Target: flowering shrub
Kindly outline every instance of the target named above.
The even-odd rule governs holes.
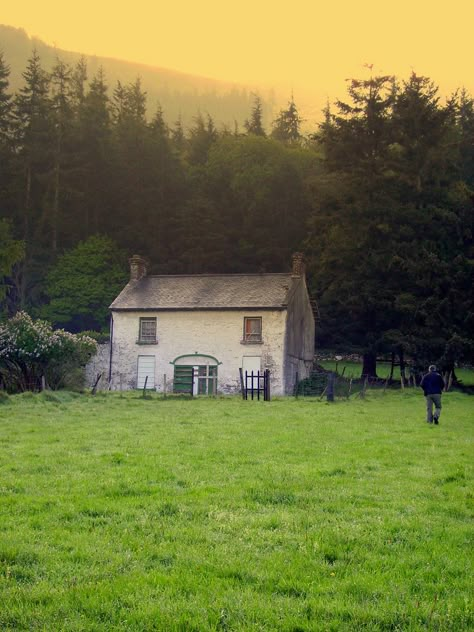
[[[35,390],[41,386],[41,380],[43,376],[51,388],[58,388],[63,385],[69,373],[85,365],[87,361],[97,350],[97,343],[87,335],[77,334],[72,334],[63,330],[53,330],[51,324],[42,320],[34,320],[25,312],[18,312],[14,317],[4,323],[0,324],[0,376],[8,390],[16,391]]]

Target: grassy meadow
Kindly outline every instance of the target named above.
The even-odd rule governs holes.
[[[354,398],[332,404],[308,398],[245,402],[238,398],[160,399],[156,395],[143,400],[140,393],[85,395],[49,392],[5,397],[0,404],[0,630],[7,630],[281,630],[290,632],[317,630],[474,630],[472,578],[473,544],[473,398],[456,392],[445,393],[440,426],[429,426],[424,420],[424,400],[418,388],[394,392],[369,392],[365,399]]]

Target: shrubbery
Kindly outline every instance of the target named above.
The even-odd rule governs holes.
[[[50,388],[56,389],[69,385],[71,377],[77,385],[78,377],[78,370],[85,365],[90,357],[96,352],[97,344],[92,338],[84,334],[72,334],[61,329],[53,330],[51,324],[43,320],[33,320],[26,312],[18,312],[14,317],[0,325],[0,378],[7,390],[13,392],[41,389],[42,377]]]

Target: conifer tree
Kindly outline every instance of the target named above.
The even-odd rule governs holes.
[[[461,178],[471,189],[474,188],[474,100],[463,88],[456,102],[456,122],[459,138],[459,174]]]
[[[72,119],[73,113],[71,99],[71,70],[65,63],[58,59],[51,72],[51,108],[55,141],[53,151],[52,196],[50,225],[51,223],[51,247],[53,252],[57,251],[59,225],[62,220],[61,213],[62,173],[66,166],[67,161],[71,162],[71,157],[67,155],[69,150],[68,145],[72,136]]]
[[[170,132],[167,124],[164,119],[164,113],[160,103],[159,102],[150,126],[156,138],[162,140],[169,139]]]
[[[429,78],[417,75],[413,72],[408,81],[404,82],[394,103],[392,124],[393,128],[393,137],[397,151],[392,157],[392,165],[398,174],[398,183],[403,190],[405,199],[416,203],[419,207],[428,203],[434,192],[433,184],[440,193],[439,181],[449,162],[449,152],[455,145],[447,142],[450,131],[450,122],[454,113],[452,104],[441,106],[437,87]]]
[[[203,164],[206,162],[211,147],[218,137],[218,134],[213,121],[209,113],[206,120],[200,112],[194,118],[193,126],[190,128],[187,140],[187,157],[190,163],[194,165]]]
[[[261,98],[258,94],[254,94],[254,99],[250,119],[245,120],[244,126],[248,134],[265,137],[266,135],[263,125],[263,107]]]
[[[294,99],[292,94],[291,100],[289,101],[286,109],[282,109],[272,125],[271,137],[287,144],[297,144],[301,139],[300,127],[302,120],[299,115]]]
[[[80,142],[79,146],[78,167],[75,172],[77,180],[75,187],[77,191],[82,188],[83,194],[77,201],[77,208],[75,216],[81,218],[75,237],[84,239],[94,233],[109,229],[106,223],[111,205],[109,186],[111,178],[110,168],[112,149],[110,104],[108,96],[108,89],[103,69],[101,67],[92,79],[84,98],[84,102],[79,114],[78,122]]]
[[[8,90],[9,90],[9,83],[10,69],[6,62],[2,51],[0,51],[0,145],[5,145],[10,141],[12,120],[12,97]]]
[[[175,149],[180,156],[183,152],[185,147],[185,136],[181,117],[180,115],[176,121],[175,120],[174,126],[171,130],[171,138],[172,144]]]
[[[18,174],[19,190],[21,235],[26,245],[26,255],[21,265],[21,271],[18,283],[19,308],[25,308],[28,300],[33,298],[36,284],[41,273],[39,258],[33,253],[44,246],[41,237],[41,233],[44,227],[43,219],[45,214],[44,199],[45,176],[51,169],[53,149],[52,140],[53,136],[49,94],[49,76],[42,67],[37,51],[33,50],[23,74],[25,84],[18,92],[14,101],[14,131],[19,170]]]
[[[14,178],[13,165],[15,156],[14,151],[12,135],[12,107],[13,103],[11,94],[9,92],[9,78],[10,72],[9,67],[4,60],[3,53],[0,52],[0,166],[0,211],[4,212],[8,208],[12,208],[14,204],[14,200],[11,191]]]
[[[86,84],[88,76],[87,73],[87,63],[83,55],[76,64],[73,70],[72,69],[70,84],[71,82],[71,101],[76,112],[81,108],[84,102],[86,94]]]

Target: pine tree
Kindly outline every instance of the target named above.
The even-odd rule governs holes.
[[[158,103],[156,111],[151,123],[150,127],[154,134],[157,139],[165,141],[169,139],[170,132],[167,124],[164,119],[164,115],[163,110],[160,103]]]
[[[128,85],[125,90],[125,112],[127,117],[139,123],[145,123],[147,93],[142,90],[141,80],[138,76],[134,83]]]
[[[206,120],[200,112],[194,118],[193,126],[190,128],[187,140],[187,157],[190,163],[194,165],[204,164],[207,160],[211,146],[217,141],[218,135],[213,120],[208,113]]]
[[[67,161],[71,162],[71,157],[67,155],[69,149],[67,145],[72,135],[72,119],[73,113],[71,99],[71,70],[65,63],[58,59],[51,72],[51,108],[53,121],[55,141],[53,152],[52,196],[51,209],[51,248],[54,253],[57,249],[59,224],[62,220],[60,207],[61,203],[62,183],[63,170],[67,167]]]
[[[393,155],[392,166],[398,174],[398,184],[404,191],[404,200],[413,201],[420,207],[430,202],[435,189],[440,190],[440,181],[449,161],[449,147],[454,148],[447,140],[450,130],[450,121],[453,115],[453,104],[444,107],[440,106],[437,86],[428,78],[412,73],[408,81],[404,83],[394,103],[393,110],[393,138],[397,152]]]
[[[171,137],[172,145],[175,149],[179,155],[182,155],[185,147],[185,136],[181,116],[175,121],[174,126],[171,131]]]
[[[464,88],[460,94],[456,104],[456,121],[459,137],[459,173],[461,178],[469,187],[474,188],[474,100]]]
[[[71,74],[71,100],[75,111],[78,112],[83,105],[86,96],[87,68],[87,64],[85,57],[81,57],[79,61],[76,64]]]
[[[112,202],[109,188],[111,177],[111,167],[112,141],[110,103],[108,96],[108,88],[103,70],[101,67],[92,79],[85,95],[78,122],[80,143],[80,158],[76,176],[78,180],[76,184],[76,190],[82,188],[83,194],[78,200],[77,217],[81,217],[80,228],[77,232],[77,236],[84,239],[95,233],[109,231],[109,212]]]
[[[8,91],[9,89],[9,85],[10,67],[6,64],[3,53],[0,50],[0,146],[4,146],[10,142],[11,137],[12,115],[12,98]]]
[[[12,209],[14,206],[14,197],[11,192],[14,175],[13,171],[15,155],[12,136],[12,110],[13,104],[12,97],[9,92],[9,77],[10,73],[9,68],[5,61],[2,53],[0,51],[0,166],[0,211],[5,213],[7,209]]]
[[[272,125],[271,137],[287,144],[297,144],[301,139],[300,127],[302,120],[299,115],[297,108],[292,95],[291,100],[289,101],[286,109],[282,109]]]
[[[266,135],[263,125],[263,107],[261,99],[258,94],[254,94],[254,99],[250,119],[245,120],[244,126],[246,130],[249,135],[251,134],[259,136],[265,137]]]
[[[19,90],[14,101],[14,130],[19,169],[18,173],[20,185],[18,193],[21,200],[20,213],[21,235],[26,245],[26,256],[22,263],[22,267],[18,284],[19,307],[25,308],[28,300],[34,299],[34,293],[41,270],[35,269],[32,265],[41,267],[39,257],[33,252],[44,245],[40,237],[44,226],[43,219],[45,215],[44,203],[46,175],[51,169],[53,150],[52,138],[54,138],[51,119],[49,93],[49,77],[42,67],[38,53],[35,49],[27,63],[27,67],[23,75],[26,84]],[[48,256],[47,250],[44,255]]]
[[[328,107],[317,138],[325,154],[325,176],[321,183],[320,200],[321,211],[313,216],[313,236],[307,243],[317,248],[317,262],[315,271],[322,308],[330,310],[330,322],[344,322],[345,335],[364,350],[364,374],[376,375],[376,354],[381,343],[381,335],[387,325],[387,305],[389,298],[385,277],[386,269],[383,264],[386,253],[380,250],[383,241],[390,233],[393,205],[387,168],[389,163],[391,142],[391,117],[394,98],[393,77],[384,76],[361,80],[352,79],[348,87],[349,101],[337,101],[337,114],[332,115]],[[341,328],[332,335],[341,335]]]

